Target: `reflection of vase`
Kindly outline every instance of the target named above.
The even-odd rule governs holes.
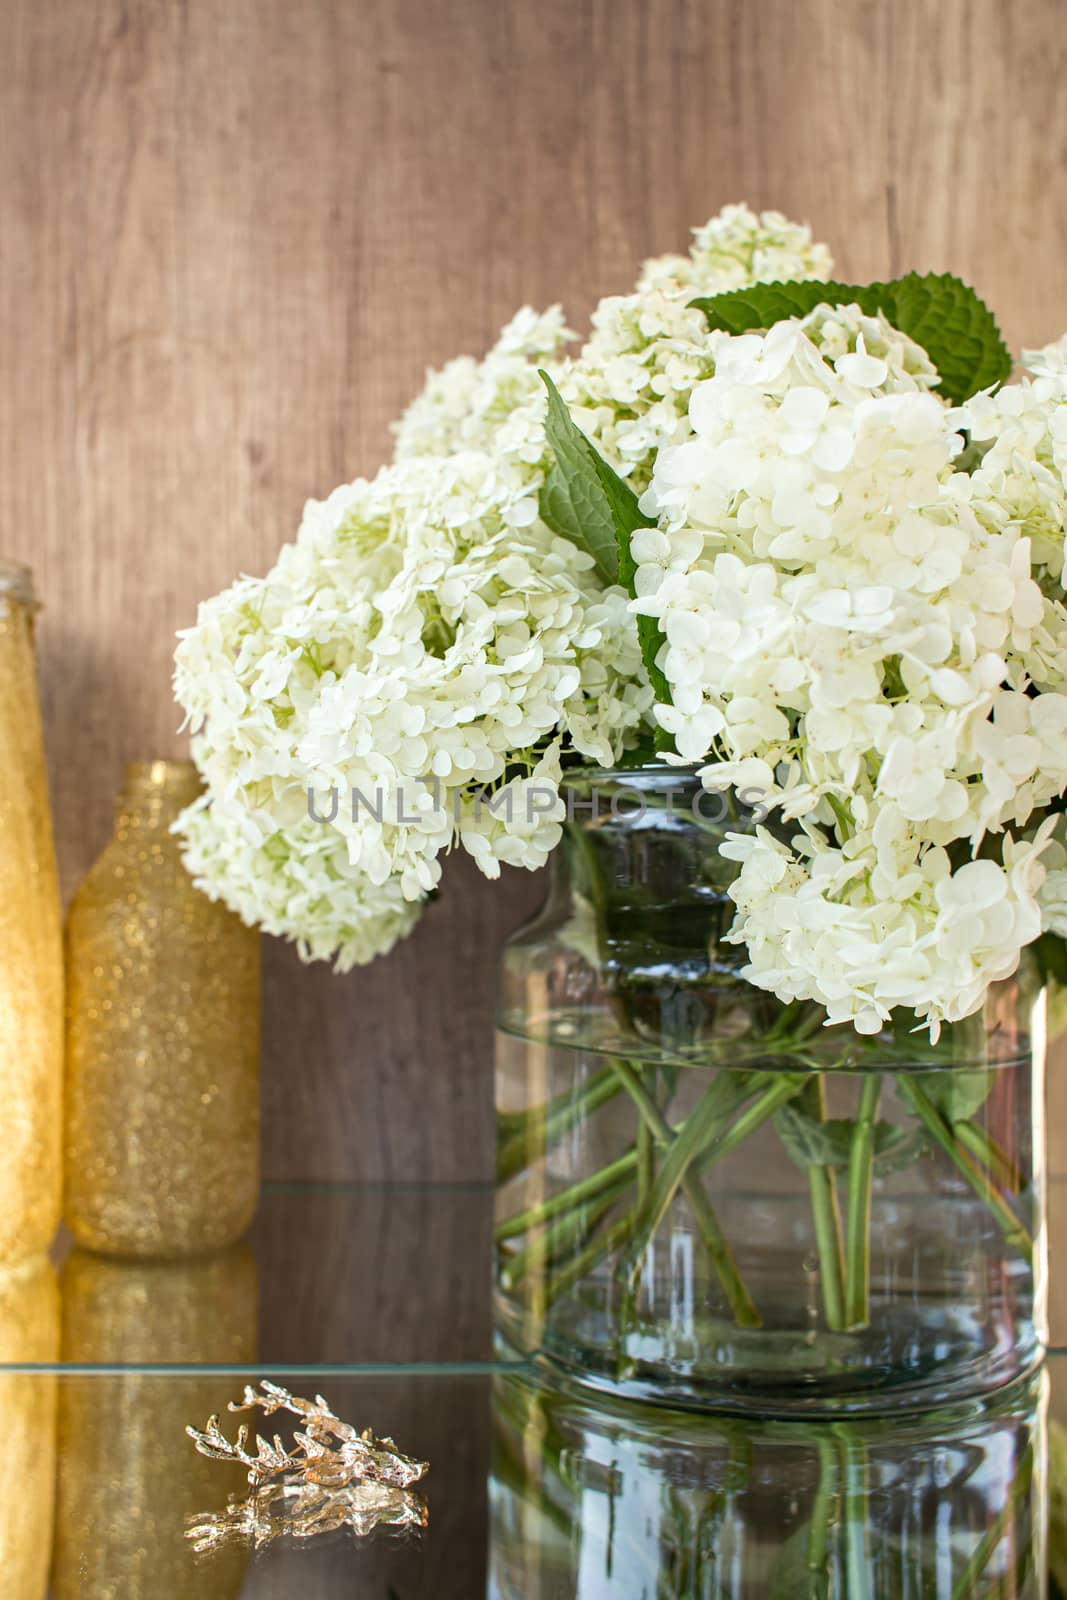
[[[0,782],[3,786],[0,820],[0,1121],[4,1143],[0,1159],[0,1264],[34,1255],[50,1246],[60,1219],[61,1096],[63,1076],[62,1002],[63,964],[59,899],[33,637],[34,599],[29,571],[0,561]]]
[[[119,801],[116,833],[74,897],[68,921],[68,1073],[66,1135],[66,1217],[80,1245],[121,1256],[170,1257],[222,1248],[244,1235],[258,1196],[259,936],[193,887],[170,829],[179,812],[196,798],[201,784],[192,763],[157,761],[131,766]]]
[[[59,1407],[60,1464],[53,1582],[57,1600],[228,1600],[239,1594],[246,1561],[245,1550],[234,1546],[203,1562],[195,1558],[184,1535],[185,1518],[193,1513],[222,1509],[228,1495],[246,1488],[243,1472],[199,1456],[184,1431],[187,1423],[200,1427],[240,1391],[230,1376],[124,1373],[65,1377]],[[243,1244],[216,1256],[176,1263],[125,1263],[75,1251],[62,1269],[63,1360],[78,1365],[245,1365],[256,1359],[257,1293],[255,1262]]]
[[[7,1470],[7,1487],[0,1497],[0,1593],[18,1600],[43,1600],[47,1590],[52,1532],[55,1473],[56,1379],[52,1374],[5,1372],[0,1373],[0,1413]],[[44,1364],[56,1362],[59,1352],[59,1298],[54,1267],[41,1256],[0,1273],[0,1364]]]
[[[541,1352],[599,1388],[713,1408],[794,1410],[928,1405],[989,1389],[1031,1369],[1047,1336],[1043,1148],[1045,1000],[1034,962],[989,990],[983,1009],[944,1029],[936,1044],[907,1015],[876,1037],[825,1025],[827,1013],[809,1001],[787,1006],[743,977],[748,952],[728,940],[736,863],[719,853],[727,833],[751,831],[756,818],[735,804],[726,818],[691,772],[654,767],[615,775],[571,774],[568,791],[575,814],[554,857],[546,907],[509,941],[502,958],[498,1068],[497,1321],[507,1343],[525,1353]]]
[[[517,1374],[494,1379],[494,1436],[491,1496],[490,1600],[925,1600],[929,1596],[1038,1600],[1045,1592],[1047,1528],[1044,1513],[1047,1383],[1043,1375],[1003,1388],[992,1400],[899,1417],[818,1423],[719,1418],[615,1402],[593,1403],[588,1393],[539,1387]]]

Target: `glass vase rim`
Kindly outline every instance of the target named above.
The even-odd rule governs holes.
[[[668,1402],[630,1395],[612,1386],[595,1384],[542,1353],[534,1357],[530,1371],[502,1369],[494,1381],[534,1389],[546,1406],[555,1408],[578,1426],[601,1424],[604,1433],[624,1425],[638,1443],[656,1439],[666,1447],[685,1448],[688,1433],[696,1447],[711,1434],[726,1438],[740,1428],[752,1442],[774,1442],[791,1449],[816,1450],[820,1439],[834,1435],[843,1425],[852,1437],[866,1445],[898,1447],[910,1440],[929,1441],[932,1428],[944,1433],[954,1442],[985,1435],[991,1424],[995,1433],[1013,1421],[1036,1420],[1048,1403],[1050,1385],[1047,1367],[1040,1357],[991,1391],[964,1390],[947,1393],[924,1408],[828,1406],[816,1397],[809,1406],[777,1413],[772,1400],[731,1411],[690,1407],[677,1400]]]
[[[681,783],[697,781],[701,772],[712,763],[702,762],[678,764],[661,761],[648,761],[632,766],[603,766],[591,762],[563,770],[560,787],[588,785],[598,782],[623,785],[630,781],[670,778]]]

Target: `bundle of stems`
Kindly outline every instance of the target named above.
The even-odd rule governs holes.
[[[502,1184],[537,1166],[558,1140],[617,1096],[627,1096],[634,1110],[633,1139],[614,1160],[554,1194],[497,1221],[496,1238],[503,1253],[502,1285],[513,1294],[533,1269],[543,1274],[545,1310],[604,1262],[610,1262],[622,1289],[623,1320],[628,1322],[650,1245],[679,1197],[684,1197],[729,1310],[739,1327],[758,1328],[763,1320],[705,1187],[705,1175],[792,1103],[817,1122],[826,1122],[828,1070],[805,1054],[801,1036],[787,1040],[793,1049],[783,1055],[784,1032],[766,1039],[771,1068],[719,1069],[685,1119],[673,1123],[666,1112],[680,1073],[693,1067],[666,1068],[634,1057],[613,1056],[576,1091],[501,1119],[498,1178]],[[925,1086],[926,1073],[876,1070],[864,1071],[843,1174],[830,1164],[812,1160],[806,1168],[825,1324],[832,1332],[860,1329],[869,1324],[872,1217],[879,1112],[888,1077],[930,1144],[943,1153],[993,1217],[1009,1245],[1030,1261],[1034,1243],[1012,1199],[1021,1186],[1017,1170],[974,1115],[952,1121]]]

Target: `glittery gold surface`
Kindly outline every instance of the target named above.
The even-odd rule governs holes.
[[[153,762],[131,767],[119,802],[116,834],[73,899],[67,929],[66,1217],[78,1242],[90,1248],[137,1257],[176,1256],[217,1248],[239,1238],[252,1218],[258,1189],[259,935],[193,888],[169,825],[198,792],[197,774],[189,762]]]
[[[56,1444],[56,1380],[51,1375],[0,1373],[0,1417],[3,1421],[8,1487],[0,1496],[0,1594],[19,1600],[43,1600],[47,1590],[52,1538]],[[0,1272],[0,1363],[54,1363],[59,1353],[59,1298],[54,1268],[43,1255]]]
[[[218,1375],[154,1376],[126,1371],[112,1376],[63,1377],[59,1400],[59,1458],[53,1579],[55,1600],[232,1600],[242,1591],[246,1552],[232,1547],[208,1561],[197,1560],[185,1537],[186,1518],[208,1506],[223,1512],[229,1496],[245,1487],[243,1473],[196,1457],[182,1431],[190,1416],[221,1408],[232,1389],[234,1379]],[[246,1245],[239,1245],[214,1256],[178,1262],[111,1261],[77,1249],[62,1271],[62,1357],[69,1363],[250,1364],[256,1362],[257,1292],[255,1263]]]
[[[0,1142],[0,1265],[32,1256],[48,1247],[58,1226],[60,1210],[61,1100],[63,1067],[61,918],[33,639],[33,609],[28,572],[0,562]]]

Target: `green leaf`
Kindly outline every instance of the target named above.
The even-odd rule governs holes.
[[[655,525],[641,512],[637,496],[575,424],[550,375],[539,370],[549,395],[545,437],[556,459],[539,493],[539,512],[547,526],[593,556],[599,576],[606,584],[620,583],[633,597],[635,566],[629,543],[634,530]],[[643,660],[658,703],[672,704],[669,684],[655,661],[664,639],[654,618],[639,615],[636,620]],[[667,737],[657,734],[657,749],[670,742]]]
[[[855,1124],[851,1119],[820,1120],[799,1109],[794,1102],[783,1106],[775,1115],[775,1127],[787,1152],[799,1167],[820,1166],[844,1169],[848,1167]],[[889,1167],[902,1154],[909,1137],[908,1130],[898,1125],[882,1121],[876,1124],[874,1139],[874,1153],[876,1164]]]
[[[992,313],[975,291],[952,274],[909,274],[899,279],[862,285],[808,281],[762,284],[690,302],[704,312],[711,329],[736,334],[770,327],[777,322],[806,315],[819,305],[857,304],[867,316],[882,311],[893,326],[924,347],[941,377],[940,392],[950,401],[959,404],[980,390],[1009,379],[1013,363]]]
[[[790,1158],[801,1168],[812,1166],[837,1166],[842,1164],[842,1151],[829,1123],[817,1119],[788,1104],[779,1110],[774,1119],[775,1128]],[[843,1161],[847,1165],[848,1151],[847,1141],[844,1148]]]
[[[883,1178],[906,1169],[926,1154],[929,1147],[924,1130],[919,1127],[908,1128],[900,1125],[893,1125],[894,1138],[885,1141],[879,1150],[877,1134],[874,1164],[877,1175]],[[880,1128],[887,1125],[879,1124]]]
[[[542,370],[540,374],[548,392],[546,438],[555,460],[540,490],[539,513],[548,527],[593,557],[597,572],[606,585],[620,580],[619,546],[613,505],[597,467],[597,452],[574,422],[552,379]]]
[[[913,1081],[917,1083],[940,1113],[951,1123],[968,1120],[978,1112],[987,1100],[993,1086],[993,1073],[986,1069],[947,1068],[941,1071],[914,1075]]]

